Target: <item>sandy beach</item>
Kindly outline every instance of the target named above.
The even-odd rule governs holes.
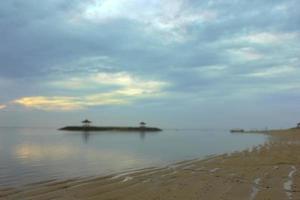
[[[114,200],[118,199],[134,200],[146,199],[157,200],[161,199],[166,200],[176,199],[185,200],[212,200],[216,199],[229,200],[269,200],[300,199],[300,178],[299,174],[300,164],[300,129],[290,129],[292,130],[272,131],[264,134],[269,135],[269,140],[263,145],[244,151],[221,155],[201,160],[194,160],[178,163],[161,168],[151,168],[101,177],[95,177],[79,178],[62,181],[51,180],[15,188],[0,188],[0,199],[17,200],[39,200],[61,199],[72,200],[76,199],[85,200]]]

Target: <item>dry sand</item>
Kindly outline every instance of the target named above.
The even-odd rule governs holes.
[[[61,199],[72,200],[76,199],[85,200],[115,200],[119,199],[134,200],[168,200],[172,199],[189,200],[195,199],[200,200],[271,200],[300,199],[300,153],[300,130],[295,130],[274,131],[267,133],[270,137],[269,141],[265,145],[259,146],[253,149],[215,157],[204,160],[196,160],[179,163],[163,168],[151,168],[139,171],[131,172],[103,177],[67,180],[65,181],[54,181],[42,182],[17,188],[0,188],[0,199],[33,200],[40,200]]]

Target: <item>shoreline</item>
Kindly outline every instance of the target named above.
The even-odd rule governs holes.
[[[218,199],[300,199],[300,193],[297,189],[300,185],[300,178],[298,174],[298,170],[300,166],[300,156],[297,155],[300,149],[300,129],[291,129],[287,130],[270,131],[260,134],[265,134],[271,137],[264,145],[260,145],[250,150],[246,150],[229,154],[217,155],[204,159],[193,159],[176,163],[160,168],[151,168],[132,170],[106,176],[81,178],[77,178],[61,181],[47,181],[14,188],[0,188],[0,199],[112,199]]]

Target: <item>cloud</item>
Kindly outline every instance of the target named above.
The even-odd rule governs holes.
[[[212,10],[198,10],[198,12],[193,11],[190,7],[187,6],[184,0],[152,0],[148,1],[144,0],[96,0],[89,3],[82,3],[82,11],[79,16],[84,19],[90,20],[101,23],[111,22],[109,21],[123,18],[138,21],[149,25],[149,23],[157,28],[162,28],[165,26],[176,27],[178,26],[196,22],[211,21],[215,20],[217,16],[216,12]]]
[[[126,104],[130,103],[130,99],[125,99],[124,96],[117,95],[116,93],[105,93],[101,94],[97,94],[85,96],[84,97],[80,96],[73,97],[71,96],[59,96],[55,97],[41,96],[23,97],[19,99],[13,101],[13,103],[19,104],[26,107],[40,110],[51,111],[55,110],[60,111],[67,111],[83,109],[88,107],[104,105],[117,105]]]
[[[238,48],[228,49],[227,51],[230,55],[232,60],[237,61],[247,62],[248,61],[253,61],[262,59],[264,56],[265,55],[261,53],[254,49],[255,48],[249,47],[241,47],[243,48]]]
[[[211,65],[207,66],[203,66],[195,68],[194,67],[195,72],[199,73],[199,75],[203,78],[214,78],[219,77],[225,74],[228,67],[229,66],[223,65]]]
[[[87,3],[81,3],[81,12],[76,14],[71,18],[71,22],[75,23],[79,23],[82,21],[88,21],[101,24],[110,23],[113,21],[124,19],[136,22],[142,24],[143,30],[153,35],[153,33],[162,35],[164,39],[180,42],[185,41],[187,37],[187,28],[192,25],[211,22],[216,20],[218,16],[217,12],[215,10],[203,9],[194,10],[183,0],[153,0],[149,1],[143,0],[97,0]]]
[[[96,89],[105,86],[118,86],[118,88],[113,88],[106,92],[95,92],[82,95],[79,94],[75,96],[56,96],[52,97],[44,96],[23,97],[12,102],[22,105],[26,107],[44,110],[75,110],[93,106],[108,105],[115,105],[128,104],[136,100],[141,99],[157,97],[162,95],[164,87],[168,85],[166,82],[144,80],[129,74],[126,72],[119,72],[117,73],[98,73],[94,75],[88,75],[79,77],[67,78],[65,80],[50,82],[49,85],[62,89],[80,90],[85,91],[89,89]]]
[[[114,60],[111,58],[107,56],[102,56],[96,55],[98,56],[89,56],[85,57],[77,58],[73,61],[68,62],[63,64],[57,64],[48,69],[45,70],[45,72],[50,73],[60,74],[73,73],[84,73],[82,72],[89,73],[96,73],[100,71],[109,71],[114,70]]]
[[[78,89],[88,88],[95,87],[100,87],[104,85],[114,85],[129,88],[142,88],[146,91],[148,89],[160,89],[158,88],[165,84],[164,83],[159,81],[154,81],[144,80],[138,77],[136,77],[126,72],[106,73],[108,72],[101,72],[90,75],[84,75],[76,77],[68,78],[64,80],[60,81],[55,81],[50,83],[51,85],[56,86],[61,88]]]
[[[262,70],[260,70],[256,72],[248,74],[245,76],[254,77],[268,78],[273,77],[282,76],[293,73],[296,71],[296,68],[291,66],[275,66],[277,67],[273,67]]]
[[[279,87],[279,85],[293,85],[299,81],[296,71],[284,66],[299,67],[299,25],[300,23],[299,4],[296,0],[249,1],[245,0],[229,1],[215,0],[205,1],[183,0],[94,0],[87,1],[51,0],[37,1],[33,0],[17,1],[0,1],[0,28],[1,32],[0,61],[0,90],[2,94],[0,101],[9,106],[14,106],[8,103],[14,101],[19,105],[23,105],[33,109],[64,110],[84,109],[91,107],[90,112],[98,105],[124,105],[129,104],[143,107],[150,112],[153,110],[144,103],[165,104],[158,110],[180,107],[183,102],[193,110],[209,102],[214,103],[243,91],[238,97],[244,96],[263,99],[267,92],[253,93],[246,92],[266,87],[278,94],[287,87]],[[124,106],[117,112],[124,115],[129,110]],[[233,104],[228,103],[226,107],[235,110]],[[202,99],[201,103],[193,103],[195,99]],[[167,83],[172,83],[169,88]],[[181,100],[175,100],[174,96]],[[158,96],[161,98],[151,99]],[[11,115],[18,116],[12,112]],[[262,110],[257,106],[258,111]]]
[[[72,97],[52,97],[38,96],[34,96],[32,97],[23,97],[19,99],[13,101],[13,103],[19,104],[26,107],[38,109],[43,110],[72,110],[79,109],[83,108],[81,104],[82,104],[82,100],[80,98]]]
[[[4,109],[8,106],[2,104],[0,104],[0,110]]]
[[[297,32],[256,32],[252,33],[244,34],[228,40],[227,39],[227,43],[249,43],[261,45],[278,45],[287,43],[293,41],[297,40],[299,37],[299,33]]]
[[[247,41],[260,44],[277,44],[284,43],[286,42],[294,39],[297,38],[298,34],[294,33],[274,33],[263,32],[259,33],[251,34],[242,38],[243,39],[246,41]]]

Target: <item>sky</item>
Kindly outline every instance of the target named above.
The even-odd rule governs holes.
[[[150,126],[159,126],[165,128],[282,128],[294,126],[300,119],[300,5],[298,0],[209,0],[203,1],[189,0],[49,0],[0,0],[0,126],[36,126],[55,127],[80,124],[81,119],[89,118],[96,125],[135,125],[144,120]]]

